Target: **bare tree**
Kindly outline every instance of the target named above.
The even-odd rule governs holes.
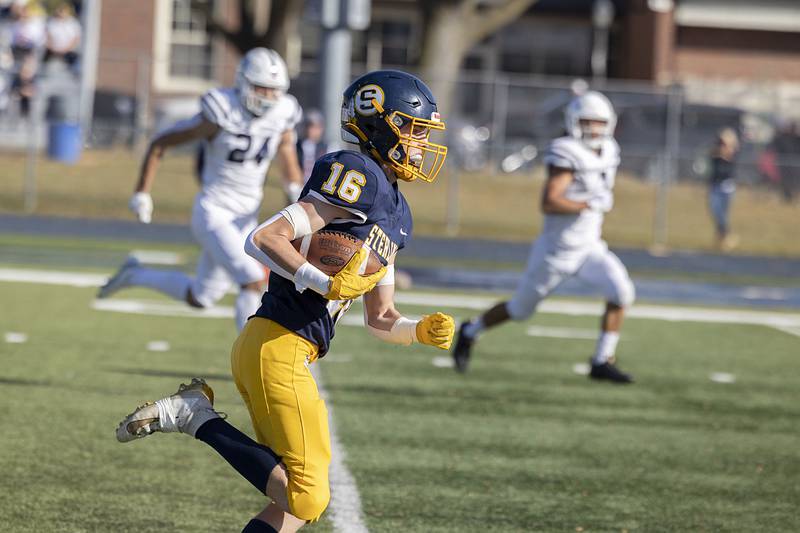
[[[211,2],[192,2],[193,9],[204,16],[211,34],[223,37],[242,54],[255,47],[265,47],[273,49],[283,57],[286,57],[289,39],[297,31],[299,20],[302,14],[304,2],[295,0],[227,0],[226,5],[236,4],[237,20],[230,21],[214,9]]]
[[[421,61],[421,71],[436,97],[443,115],[446,115],[454,95],[454,85],[464,59],[471,48],[521,15],[538,0],[426,0],[421,3],[425,27]]]

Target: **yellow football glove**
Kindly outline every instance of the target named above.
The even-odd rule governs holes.
[[[352,300],[371,290],[383,276],[386,272],[386,268],[382,267],[376,272],[370,275],[362,275],[358,273],[360,266],[366,259],[369,252],[367,249],[362,247],[355,253],[344,267],[338,273],[331,277],[331,283],[329,291],[324,297],[330,300]]]
[[[433,346],[445,350],[449,349],[451,345],[455,331],[455,324],[454,319],[450,316],[439,312],[430,315],[426,315],[416,324],[416,332],[417,338],[420,343]]]

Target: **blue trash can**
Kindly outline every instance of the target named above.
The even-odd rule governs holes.
[[[76,124],[64,122],[56,122],[50,124],[48,132],[48,145],[47,154],[50,159],[70,164],[78,163],[81,153],[81,133],[80,126]]]

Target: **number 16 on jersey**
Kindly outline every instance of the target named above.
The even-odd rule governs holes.
[[[350,170],[344,173],[343,179],[339,182],[341,176],[344,169],[344,165],[338,162],[331,163],[331,173],[321,187],[322,191],[332,195],[336,194],[340,198],[349,203],[355,203],[361,195],[362,188],[366,183],[366,178],[363,173],[354,170]]]

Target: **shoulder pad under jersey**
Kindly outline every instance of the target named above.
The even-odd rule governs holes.
[[[548,166],[577,170],[583,167],[583,156],[586,150],[580,141],[568,136],[554,139],[547,148],[544,158],[544,164]]]
[[[232,119],[232,112],[238,105],[238,99],[234,88],[217,88],[210,90],[201,97],[201,113],[205,119],[223,128],[229,125]]]

